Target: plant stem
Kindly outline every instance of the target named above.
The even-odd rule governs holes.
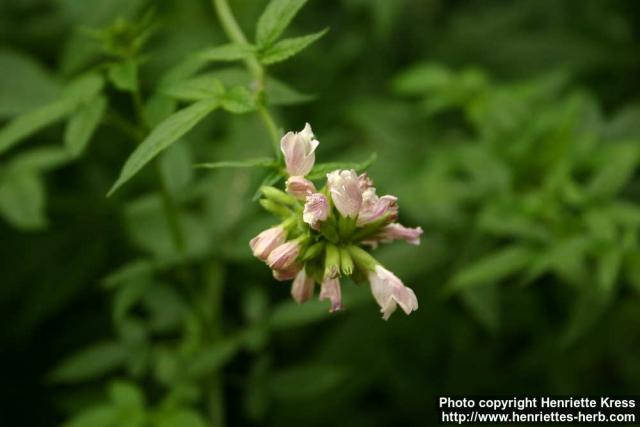
[[[158,157],[153,161],[153,165],[156,178],[159,184],[163,207],[168,226],[176,249],[181,255],[185,255],[186,245],[186,240],[180,222],[179,211],[169,189],[167,180],[161,168]],[[139,127],[144,129],[144,134],[148,133],[148,125],[144,113],[144,108],[140,91],[136,88],[132,93],[132,99]]]
[[[227,0],[212,0],[215,9],[223,29],[231,41],[240,44],[247,44],[248,40],[236,20],[230,8]],[[258,108],[259,114],[268,132],[273,144],[274,152],[276,157],[280,158],[280,133],[276,124],[267,107],[260,100],[261,104]],[[263,98],[260,96],[264,89],[266,73],[264,68],[257,59],[252,57],[244,61],[247,70],[253,75],[257,82],[259,99]]]

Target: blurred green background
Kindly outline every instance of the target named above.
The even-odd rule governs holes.
[[[162,155],[158,166],[179,206],[181,226],[186,234],[187,257],[177,257],[152,167],[147,167],[112,198],[104,197],[134,145],[108,113],[83,153],[69,157],[64,146],[65,121],[47,126],[0,155],[0,313],[0,424],[27,426],[203,426],[207,425],[348,426],[428,425],[437,422],[436,396],[450,394],[632,394],[640,392],[640,346],[640,174],[640,3],[630,0],[468,0],[314,0],[301,10],[286,34],[293,37],[331,27],[325,37],[288,62],[268,68],[273,82],[272,111],[283,129],[299,130],[309,121],[320,141],[318,161],[363,160],[376,151],[379,159],[368,169],[380,192],[399,196],[401,222],[425,229],[420,248],[397,243],[378,249],[374,254],[416,291],[421,309],[409,316],[397,313],[384,323],[367,287],[345,283],[346,311],[333,315],[316,300],[300,307],[290,301],[288,284],[273,281],[267,268],[251,256],[247,241],[272,221],[251,198],[266,173],[259,169],[202,170],[191,168],[196,162],[244,159],[270,155],[269,137],[256,114],[215,113]],[[145,46],[139,81],[145,100],[156,92],[163,73],[196,50],[227,42],[210,3],[204,0],[3,0],[0,4],[0,119],[2,123],[56,101],[69,80],[96,65],[94,30],[112,27],[119,18],[138,23],[153,8],[154,30]],[[267,1],[235,0],[230,5],[249,36]],[[109,85],[103,92],[116,117],[134,117],[127,94]],[[250,83],[240,64],[211,64],[221,79]]]

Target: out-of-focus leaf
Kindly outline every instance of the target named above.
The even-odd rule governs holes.
[[[8,170],[0,176],[0,213],[9,223],[18,228],[26,230],[30,230],[42,228],[46,224],[46,220],[44,212],[45,194],[44,185],[39,175],[33,172],[26,170]]]
[[[71,383],[92,380],[99,378],[119,368],[123,365],[127,355],[126,350],[119,342],[105,341],[90,346],[78,352],[65,360],[50,373],[49,377],[52,381],[60,383]]]
[[[438,64],[421,64],[410,68],[402,73],[393,80],[393,88],[397,93],[407,95],[421,95],[428,91],[441,88],[449,85],[454,78],[450,70]]]
[[[187,368],[188,375],[193,378],[202,378],[216,371],[226,363],[236,354],[239,349],[239,341],[233,338],[229,338],[211,345],[201,350],[192,357]]]
[[[99,406],[91,407],[81,412],[66,423],[65,423],[63,427],[113,427],[118,425],[120,417],[119,411],[114,407],[110,405],[101,405]]]
[[[299,92],[285,83],[273,78],[267,78],[265,84],[265,91],[267,100],[269,105],[293,105],[308,102],[314,100],[315,96]]]
[[[94,98],[97,93],[102,89],[103,83],[102,78],[96,75],[87,75],[79,78],[66,87],[61,96],[57,100],[16,117],[0,130],[0,154],[16,145],[32,134],[62,119],[75,111],[78,106],[87,101]]]
[[[24,151],[13,157],[9,163],[9,167],[15,170],[42,172],[46,172],[64,165],[72,160],[67,150],[61,147],[53,146],[43,146]]]
[[[281,35],[298,12],[303,7],[307,0],[271,0],[259,18],[256,30],[256,42],[261,46],[266,46],[270,45]]]
[[[45,104],[52,102],[60,93],[59,85],[41,66],[28,56],[7,50],[0,50],[0,68],[3,74],[0,80],[0,117],[9,117],[24,113]]]
[[[157,126],[175,112],[176,106],[176,101],[170,97],[160,93],[156,93],[148,99],[144,106],[144,111],[145,119],[149,126],[153,128]]]
[[[161,89],[162,93],[168,96],[179,100],[190,101],[195,101],[209,99],[217,99],[223,95],[224,91],[224,87],[218,79],[210,75],[206,74],[205,75],[173,84]]]
[[[325,177],[326,174],[337,169],[353,169],[358,172],[366,169],[377,160],[377,153],[374,152],[365,160],[361,162],[337,162],[316,164],[307,176],[308,179],[319,179]]]
[[[135,61],[131,60],[111,64],[108,69],[108,76],[113,85],[119,90],[127,92],[135,92],[138,88],[138,66]]]
[[[123,381],[114,381],[109,386],[108,393],[111,400],[115,405],[124,408],[142,408],[145,403],[145,398],[143,393],[137,385],[131,382]]]
[[[487,284],[496,283],[513,274],[521,270],[533,258],[533,252],[527,247],[514,245],[493,253],[465,267],[455,274],[447,286],[448,292],[453,292],[480,285]]]
[[[286,39],[279,41],[260,54],[260,60],[263,64],[268,65],[284,61],[300,52],[323,36],[328,30],[327,28],[316,33],[299,37]]]
[[[628,144],[610,144],[604,156],[599,159],[601,163],[600,167],[595,175],[589,184],[589,192],[592,196],[599,197],[604,197],[612,195],[621,190],[623,186],[627,183],[637,168],[639,159],[639,151],[637,143],[632,143]]]
[[[165,178],[169,190],[176,195],[181,191],[193,180],[192,154],[189,144],[174,144],[165,151],[160,157],[160,168],[161,172]]]
[[[328,318],[328,308],[326,303],[314,300],[306,303],[302,306],[291,301],[287,301],[280,304],[275,308],[270,318],[269,323],[274,330],[278,330],[302,326]]]
[[[153,263],[146,260],[138,260],[127,264],[119,268],[114,272],[108,275],[104,280],[104,284],[106,288],[114,288],[123,284],[129,283],[130,281],[149,280],[153,271]]]
[[[72,115],[65,130],[64,139],[65,146],[73,156],[77,156],[82,153],[93,135],[94,132],[98,126],[107,106],[107,102],[105,96],[98,96]]]
[[[257,107],[255,96],[248,89],[243,86],[235,86],[225,93],[221,100],[221,104],[222,108],[229,112],[236,114],[242,114],[254,111]]]
[[[497,332],[499,328],[499,288],[496,283],[491,283],[484,286],[471,287],[461,291],[460,296],[469,309],[483,326],[489,331],[493,333]]]
[[[317,398],[337,388],[347,377],[346,371],[337,366],[309,364],[290,368],[273,374],[270,386],[271,391],[276,398],[289,400],[308,399]]]
[[[256,48],[250,44],[230,43],[224,45],[211,48],[202,51],[197,55],[201,58],[208,61],[231,61],[247,59],[256,53]]]
[[[153,425],[155,427],[207,427],[207,424],[200,414],[192,410],[180,408],[173,409],[165,410],[157,414],[156,421]]]
[[[210,169],[225,168],[232,168],[263,167],[268,168],[276,166],[277,162],[271,158],[266,157],[264,158],[258,158],[245,160],[233,161],[224,161],[208,163],[203,163],[195,165],[195,167],[200,168]]]
[[[125,163],[119,177],[110,190],[108,195],[113,194],[116,190],[141,170],[148,162],[194,127],[199,122],[210,113],[218,107],[218,101],[205,100],[194,104],[175,113],[158,125],[130,156]]]

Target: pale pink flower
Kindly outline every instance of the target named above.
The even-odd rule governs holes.
[[[396,219],[398,212],[397,197],[389,195],[379,197],[376,195],[375,188],[370,187],[363,192],[363,202],[359,214],[358,213],[357,225],[361,226],[370,223],[379,219],[386,215],[391,220]]]
[[[379,265],[373,270],[368,273],[368,278],[371,286],[371,290],[376,302],[380,305],[384,320],[387,320],[399,305],[407,315],[418,309],[418,303],[417,298],[414,292],[403,284],[401,280],[390,271]]]
[[[363,192],[369,188],[373,187],[373,182],[366,172],[364,172],[358,176],[359,186],[362,192]]]
[[[311,228],[318,230],[319,226],[319,223],[325,221],[329,214],[329,206],[328,201],[325,195],[321,193],[315,193],[308,196],[305,203],[303,213],[303,221],[311,226]]]
[[[321,289],[319,299],[322,300],[328,299],[331,303],[331,307],[330,311],[334,312],[342,309],[341,295],[341,291],[340,282],[338,278],[330,278],[326,277],[323,281],[321,285]]]
[[[286,184],[286,191],[291,195],[300,200],[304,200],[309,195],[316,192],[316,188],[312,182],[300,176],[292,176],[287,179]]]
[[[310,299],[313,295],[315,282],[311,277],[307,276],[305,270],[303,269],[297,273],[291,287],[291,294],[293,298],[297,303],[301,304]]]
[[[273,249],[285,242],[286,234],[286,230],[280,225],[265,230],[252,239],[251,239],[249,243],[254,256],[264,261],[265,261]]]
[[[376,237],[380,240],[387,242],[395,240],[404,240],[413,245],[420,245],[420,238],[423,233],[423,231],[421,227],[412,228],[406,227],[398,223],[392,223],[385,226]]]
[[[362,192],[360,189],[358,177],[354,170],[337,170],[327,174],[328,185],[334,205],[343,216],[348,217],[356,217],[362,205]]]
[[[273,276],[276,280],[281,281],[286,281],[294,279],[300,271],[300,266],[296,263],[295,263],[284,270],[273,270]]]
[[[300,244],[294,240],[283,243],[272,250],[267,259],[267,265],[274,270],[288,270],[292,266],[299,255],[300,251]]]
[[[289,132],[282,137],[281,142],[281,150],[284,156],[286,167],[290,176],[304,176],[308,174],[313,167],[315,160],[315,150],[319,143],[315,138],[310,125],[306,123],[304,129],[300,132]]]

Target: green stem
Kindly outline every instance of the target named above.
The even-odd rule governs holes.
[[[236,20],[230,8],[227,0],[212,0],[215,9],[223,29],[231,41],[236,43],[245,44],[249,42]],[[274,150],[275,156],[280,158],[280,133],[276,124],[267,107],[263,104],[258,107],[259,114],[271,138]],[[245,65],[248,70],[256,79],[259,93],[258,99],[261,99],[264,88],[266,73],[265,69],[256,58],[250,58],[244,61]]]

